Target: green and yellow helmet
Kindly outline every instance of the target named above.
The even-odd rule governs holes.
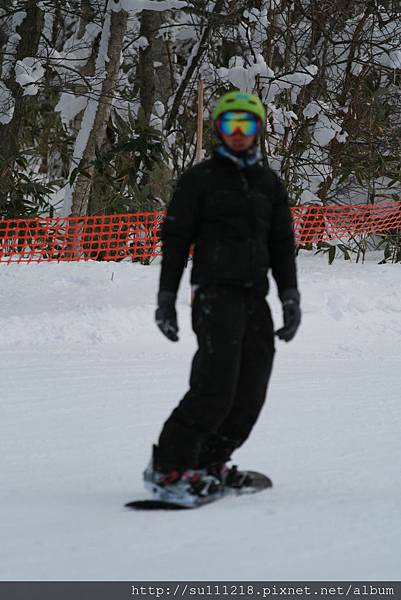
[[[245,111],[253,114],[260,118],[263,127],[265,126],[266,112],[262,102],[261,101],[258,96],[237,90],[224,94],[216,104],[212,117],[215,123],[223,113],[230,111]]]

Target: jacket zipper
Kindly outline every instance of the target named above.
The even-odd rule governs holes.
[[[256,256],[255,239],[255,219],[254,208],[251,199],[248,195],[248,193],[250,190],[250,186],[246,177],[241,169],[237,166],[242,186],[242,187],[247,197],[248,207],[248,212],[249,230],[250,236],[248,239],[250,250],[250,263],[252,282],[256,281],[255,280],[256,272],[256,265],[255,260]]]

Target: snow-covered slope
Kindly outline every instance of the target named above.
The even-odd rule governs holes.
[[[125,501],[144,496],[140,475],[164,419],[186,390],[190,363],[195,344],[189,322],[189,288],[186,273],[179,299],[181,343],[173,345],[163,338],[152,321],[158,276],[158,265],[147,267],[127,263],[53,264],[0,266],[0,367],[1,371],[0,468],[0,579],[137,579],[271,580],[310,579],[400,579],[401,418],[400,385],[401,342],[401,274],[399,265],[377,265],[373,257],[365,266],[338,262],[330,267],[320,257],[302,256],[299,261],[304,316],[302,328],[293,344],[280,343],[266,407],[248,443],[234,456],[238,464],[270,473],[276,485],[273,490],[250,497],[231,498],[196,511],[173,513],[135,513],[122,508]],[[282,321],[274,289],[271,298],[277,325]]]

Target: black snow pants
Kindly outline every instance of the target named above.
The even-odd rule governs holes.
[[[235,449],[242,445],[249,435],[263,406],[274,357],[274,330],[270,310],[263,293],[250,288],[230,286],[209,286],[196,291],[192,309],[192,324],[197,337],[199,347],[193,359],[189,390],[164,425],[155,451],[154,462],[155,469],[165,472],[175,469],[181,471],[193,468],[200,468],[227,461]]]

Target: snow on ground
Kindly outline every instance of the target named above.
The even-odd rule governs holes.
[[[190,329],[189,288],[186,274],[179,300],[181,343],[173,344],[164,339],[152,322],[159,267],[108,263],[0,265],[0,367],[1,371],[0,470],[0,579],[33,580],[292,580],[382,580],[400,579],[400,533],[401,461],[400,422],[401,290],[399,265],[378,265],[374,256],[365,265],[337,262],[330,268],[322,258],[305,255],[299,261],[304,316],[302,328],[293,344],[280,343],[266,407],[249,441],[234,457],[240,465],[270,473],[275,483],[273,490],[250,497],[231,498],[195,511],[167,513],[134,513],[122,507],[126,501],[145,496],[140,475],[165,417],[185,391],[195,341]],[[281,323],[281,313],[274,289],[270,294],[277,326]]]

